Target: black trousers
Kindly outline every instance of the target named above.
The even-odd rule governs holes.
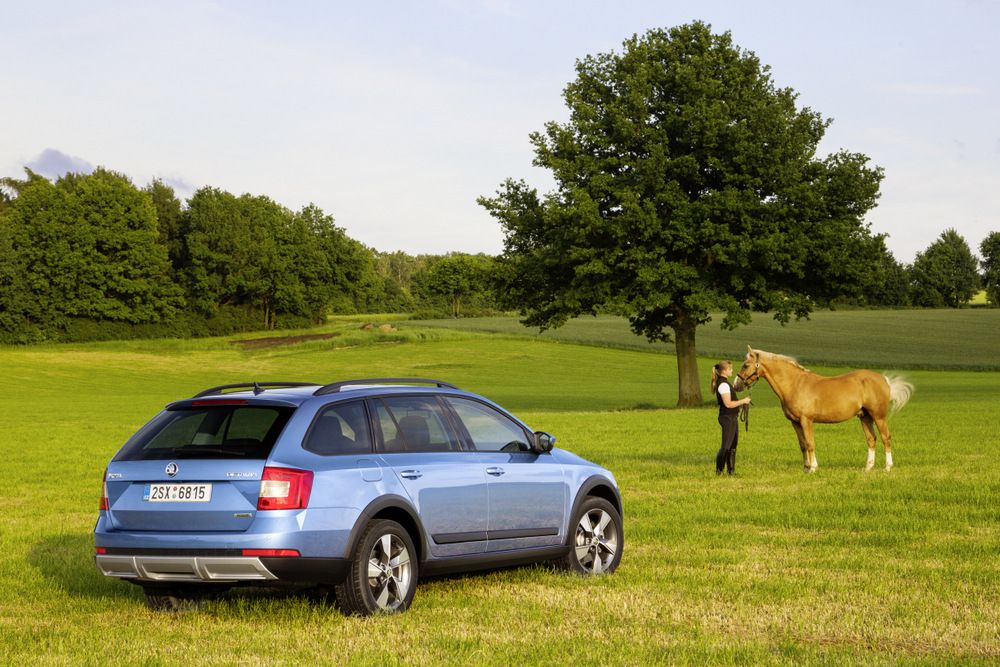
[[[738,413],[732,414],[720,415],[718,419],[719,423],[722,428],[722,435],[721,446],[716,458],[716,465],[717,473],[721,473],[725,466],[730,474],[734,473],[735,456],[735,452],[738,442]]]

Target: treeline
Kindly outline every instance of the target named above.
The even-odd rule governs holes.
[[[483,255],[410,256],[403,253],[379,253],[352,239],[314,204],[293,212],[264,196],[236,195],[211,187],[201,188],[184,204],[164,182],[156,181],[141,190],[123,175],[102,168],[90,174],[69,174],[53,182],[29,171],[25,180],[3,179],[0,199],[0,343],[220,335],[240,331],[309,326],[324,321],[329,313],[378,312],[420,312],[429,316],[489,313],[495,302],[491,285],[493,259]]]
[[[965,239],[955,229],[947,229],[922,252],[918,252],[912,264],[901,264],[884,246],[884,237],[879,238],[879,249],[870,275],[861,283],[865,286],[860,297],[846,298],[837,301],[857,305],[877,307],[963,307],[981,290],[985,290],[989,303],[1000,306],[1000,232],[990,232],[979,247],[981,259],[976,257]]]
[[[293,212],[265,196],[235,195],[210,186],[199,189],[185,203],[161,180],[139,189],[121,174],[101,168],[90,174],[69,174],[53,182],[29,171],[25,179],[0,179],[0,343],[16,343],[220,335],[234,332],[308,326],[324,322],[328,314],[371,313],[412,313],[420,317],[469,316],[521,309],[508,296],[510,263],[483,254],[411,255],[401,251],[380,253],[349,237],[331,217],[314,204]],[[909,265],[897,262],[880,237],[875,237],[867,275],[856,277],[861,290],[827,304],[872,307],[962,307],[982,288],[992,304],[1000,304],[1000,232],[993,232],[981,243],[979,260],[959,233],[949,228]]]

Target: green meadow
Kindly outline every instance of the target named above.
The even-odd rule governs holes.
[[[0,546],[0,663],[16,665],[584,664],[996,664],[1000,658],[1000,450],[996,408],[1000,369],[999,310],[976,310],[824,313],[785,328],[762,322],[730,333],[706,326],[699,333],[704,395],[712,356],[739,357],[747,344],[792,355],[825,375],[859,365],[904,375],[917,387],[910,404],[891,419],[896,468],[885,474],[879,445],[877,470],[864,473],[866,447],[857,421],[816,427],[818,473],[806,476],[792,430],[767,386],[755,387],[749,432],[741,431],[736,476],[717,478],[713,471],[719,433],[714,406],[676,410],[676,366],[671,349],[631,337],[623,320],[586,318],[542,337],[522,329],[514,321],[394,322],[397,332],[360,331],[360,320],[338,319],[319,331],[333,336],[287,345],[244,347],[255,335],[194,341],[146,341],[0,348]],[[559,445],[612,469],[621,485],[625,512],[625,554],[619,572],[596,580],[567,576],[539,566],[421,581],[412,609],[403,615],[350,619],[306,593],[237,589],[184,614],[147,611],[139,588],[97,574],[91,541],[104,465],[126,438],[165,404],[213,385],[246,380],[333,380],[383,375],[437,377],[496,399],[536,428],[554,433]]]
[[[913,368],[979,370],[1000,370],[1000,309],[972,309],[908,310],[890,311],[868,310],[818,311],[806,319],[783,326],[768,315],[756,314],[751,324],[729,331],[720,328],[720,317],[697,330],[697,347],[700,355],[732,358],[742,356],[748,344],[755,348],[790,354],[807,364],[852,365],[873,368]],[[573,319],[561,328],[541,332],[523,327],[514,317],[500,317],[415,321],[413,325],[524,336],[549,340],[674,354],[673,344],[650,342],[631,333],[626,320],[611,315]]]

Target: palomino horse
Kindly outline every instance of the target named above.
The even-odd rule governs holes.
[[[901,379],[891,377],[867,370],[858,370],[834,377],[820,376],[804,368],[790,357],[753,349],[748,346],[748,352],[733,387],[738,391],[750,387],[760,378],[765,379],[780,400],[784,414],[795,429],[803,456],[805,472],[815,472],[817,468],[813,430],[813,423],[839,423],[856,416],[860,419],[868,446],[867,470],[874,468],[876,437],[873,425],[877,427],[882,439],[886,457],[885,471],[892,469],[892,440],[887,421],[888,413],[901,409],[908,401],[913,390],[913,385]]]

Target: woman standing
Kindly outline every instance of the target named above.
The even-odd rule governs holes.
[[[738,440],[738,418],[739,408],[751,402],[750,397],[737,400],[735,391],[728,380],[732,373],[732,362],[727,359],[714,365],[712,376],[711,385],[719,407],[719,415],[718,420],[722,429],[721,447],[716,457],[716,473],[721,475],[724,465],[730,475],[734,474],[736,451]]]

